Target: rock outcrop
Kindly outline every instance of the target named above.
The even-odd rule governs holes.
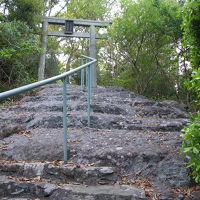
[[[18,104],[5,107],[0,110],[0,118],[0,199],[16,198],[32,199],[37,198],[41,199],[98,200],[137,200],[141,199],[163,200],[200,199],[198,188],[191,181],[188,175],[189,171],[184,165],[185,159],[180,153],[181,144],[180,131],[188,122],[187,114],[178,108],[164,103],[155,102],[118,87],[97,87],[94,91],[92,102],[91,127],[87,127],[87,92],[81,91],[79,86],[68,86],[68,164],[62,163],[63,153],[63,141],[62,118],[63,114],[62,93],[62,85],[53,84],[44,87],[34,96],[25,96]],[[187,187],[193,191],[189,194]]]

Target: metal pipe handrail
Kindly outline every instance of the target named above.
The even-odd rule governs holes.
[[[67,156],[67,77],[79,71],[81,71],[81,89],[83,90],[85,72],[86,70],[86,79],[88,90],[88,106],[87,110],[88,116],[88,126],[90,126],[90,119],[91,107],[92,87],[92,81],[91,70],[92,64],[94,64],[97,60],[93,58],[87,56],[81,55],[82,58],[81,66],[69,71],[53,77],[40,81],[30,84],[20,87],[4,92],[0,93],[0,100],[3,99],[28,91],[50,83],[54,82],[58,80],[62,80],[63,82],[63,125],[64,133],[63,137],[64,143],[63,141],[64,153],[64,162],[66,163],[68,159]],[[86,59],[86,61],[91,60],[90,62],[84,64],[84,60],[83,59]]]

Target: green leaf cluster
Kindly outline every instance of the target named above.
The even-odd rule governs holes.
[[[190,81],[186,82],[186,84],[191,90],[197,94],[195,101],[197,105],[200,105],[200,0],[187,0],[182,10],[181,9],[183,19],[183,23],[182,25],[184,33],[184,46],[188,49],[187,54],[187,58],[188,56],[193,71],[191,76]],[[200,113],[198,110],[197,114],[192,117],[188,126],[184,128],[185,134],[181,136],[184,138],[182,149],[183,153],[190,157],[189,158],[187,165],[192,170],[191,175],[197,183],[200,183]]]
[[[200,113],[197,113],[197,115],[191,118],[189,125],[186,127],[184,129],[185,134],[182,134],[182,136],[184,140],[182,146],[182,151],[189,159],[187,163],[187,167],[190,167],[192,171],[191,172],[191,176],[194,178],[195,182],[200,183]]]
[[[109,32],[110,40],[111,45],[107,47],[106,52],[109,56],[105,55],[105,60],[111,60],[114,64],[114,66],[110,66],[113,76],[114,82],[143,95],[152,96],[159,98],[163,96],[171,96],[176,94],[176,90],[175,86],[178,79],[178,59],[176,49],[178,41],[181,37],[181,19],[178,15],[179,4],[174,0],[140,0],[136,1],[132,0],[121,0],[121,8],[122,12],[114,19],[112,27]]]
[[[182,9],[181,12],[183,19],[182,27],[184,32],[184,44],[187,49],[188,47],[188,56],[192,65],[192,68],[199,68],[200,66],[200,1],[198,0],[187,0]]]
[[[196,102],[199,106],[200,104],[200,68],[196,68],[198,69],[193,69],[192,75],[191,76],[191,80],[188,82],[186,82],[186,85],[193,91],[197,94],[197,98]]]
[[[83,0],[79,1],[75,0],[71,0],[69,4],[68,5],[66,14],[65,12],[65,16],[67,16],[73,18],[93,19],[94,20],[101,20],[103,19],[105,14],[108,10],[108,0],[91,0],[93,1],[87,0]]]
[[[47,0],[2,0],[0,3],[1,10],[0,19],[0,91],[4,91],[35,81],[37,77],[37,72],[39,57],[40,48],[39,47],[39,39],[38,34],[40,29],[39,22],[41,22],[42,16],[45,11],[44,7]]]
[[[44,9],[44,0],[2,0],[2,1],[0,4],[7,14],[4,14],[4,19],[7,21],[15,21],[13,20],[24,22],[31,28],[35,30],[37,25],[41,20],[42,13]]]
[[[36,78],[34,74],[36,75],[37,65],[35,67],[36,59],[38,58],[38,54],[40,50],[38,46],[38,41],[32,33],[32,31],[26,23],[19,21],[15,21],[0,23],[0,45],[1,43],[0,50],[0,81],[1,87],[0,87],[2,91],[14,87],[31,82]]]

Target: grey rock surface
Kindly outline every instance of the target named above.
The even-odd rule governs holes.
[[[68,86],[68,149],[69,165],[58,165],[54,163],[63,159],[62,98],[62,85],[52,84],[44,87],[34,96],[26,96],[16,105],[5,107],[0,110],[0,175],[33,179],[38,177],[42,179],[37,184],[10,180],[1,182],[0,188],[4,188],[6,192],[1,194],[2,198],[32,198],[36,197],[54,199],[110,199],[167,199],[187,199],[183,193],[174,193],[172,188],[182,188],[191,187],[192,183],[188,175],[189,171],[184,165],[185,159],[180,153],[181,142],[180,131],[188,122],[187,114],[178,108],[162,103],[158,103],[118,87],[95,87],[92,101],[91,128],[87,128],[87,92],[81,91],[79,86]],[[58,187],[54,185],[65,182],[91,185],[84,193],[85,187],[72,186]],[[128,186],[120,189],[120,185],[125,183],[133,186],[134,196],[130,191]],[[44,186],[43,179],[47,179],[51,183]],[[34,191],[32,196],[28,196],[28,191]],[[200,194],[196,190],[194,198]],[[105,185],[97,189],[97,185]],[[74,187],[78,190],[76,194]],[[118,189],[122,194],[117,193]]]
[[[111,199],[118,200],[146,200],[145,192],[137,187],[124,185],[118,186],[90,186],[63,184],[62,186],[58,186],[54,184],[51,184],[43,182],[23,182],[6,178],[1,176],[0,181],[1,186],[0,189],[0,196],[8,196],[12,197],[16,195],[20,195],[24,197],[29,197],[43,199],[47,198],[51,200],[63,200],[67,199],[74,200],[80,200],[78,199],[85,200],[113,200]]]
[[[186,111],[187,107],[188,106],[182,103],[178,103],[177,101],[171,100],[165,100],[161,102],[164,106],[165,105],[176,108],[182,111]]]
[[[62,181],[69,182],[75,182],[90,185],[96,185],[98,184],[103,185],[108,184],[112,184],[116,183],[119,179],[118,175],[116,172],[115,168],[109,167],[92,167],[90,166],[86,167],[82,167],[79,165],[64,165],[56,166],[50,163],[42,163],[38,162],[38,163],[34,162],[36,163],[18,163],[0,164],[0,169],[1,175],[13,176],[18,177],[26,177],[31,178],[38,177],[38,176],[42,178],[51,180],[51,182],[57,182],[57,183]]]

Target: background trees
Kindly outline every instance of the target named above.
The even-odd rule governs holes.
[[[3,0],[0,4],[1,9],[0,22],[0,91],[4,91],[17,86],[32,82],[35,80],[36,76],[37,67],[39,51],[39,41],[36,33],[38,29],[38,24],[40,20],[41,14],[43,10],[43,2],[39,0],[34,1],[28,0],[19,0],[21,1],[13,0]]]
[[[121,8],[122,12],[120,16],[114,19],[113,25],[110,31],[110,44],[106,50],[105,59],[110,61],[104,68],[112,73],[112,84],[117,84],[128,88],[140,94],[160,98],[164,96],[176,96],[177,92],[177,78],[179,70],[178,63],[178,56],[176,49],[179,43],[178,43],[181,37],[181,19],[178,15],[178,3],[175,1],[168,1],[150,0],[146,1],[142,0],[138,1],[126,0],[128,1],[121,1]],[[114,66],[110,63],[114,63]]]
[[[185,9],[184,14],[180,16],[180,7],[184,7],[185,3],[179,3],[175,0],[116,0],[111,2],[107,0],[96,0],[92,1],[86,0],[81,1],[75,0],[62,1],[60,0],[3,0],[0,4],[1,8],[0,23],[0,71],[1,91],[18,85],[28,83],[36,80],[40,49],[39,41],[41,32],[40,27],[40,21],[44,15],[48,16],[53,14],[55,16],[70,18],[81,18],[99,20],[105,20],[113,19],[113,23],[109,31],[107,40],[97,40],[98,64],[98,72],[97,76],[99,85],[114,85],[123,86],[137,93],[145,95],[151,98],[170,98],[189,103],[195,96],[195,92],[189,91],[183,83],[191,78],[191,68],[187,61],[190,60],[196,67],[200,64],[195,59],[198,55],[199,50],[196,46],[191,44],[199,43],[198,34],[199,24],[195,17],[192,23],[185,31],[184,39],[188,34],[190,38],[184,41],[185,46],[182,45],[183,35],[181,27],[181,23],[186,24],[189,19],[185,13],[187,9],[190,13],[199,11],[192,11],[196,1],[191,1],[190,8]],[[80,62],[77,60],[81,54],[88,54],[89,42],[87,39],[75,39],[48,37],[46,72],[45,77],[49,77],[68,69],[76,67]],[[88,28],[78,28],[78,31],[88,31]],[[50,30],[56,28],[51,25]],[[54,8],[59,5],[59,10]],[[194,33],[190,30],[194,28]],[[190,53],[186,53],[188,49]]]
[[[77,4],[77,0],[72,0],[68,6],[66,11],[59,14],[59,16],[67,18],[78,18],[96,20],[104,20],[106,17],[109,10],[109,1],[107,0],[92,0],[94,1],[86,0],[80,1]],[[89,40],[87,39],[67,38],[64,38],[60,41],[66,43],[61,48],[66,58],[66,67],[67,71],[68,69],[76,67],[81,62],[77,62],[77,59],[80,58],[80,55],[83,54],[89,55]],[[77,28],[76,26],[76,31],[83,32],[90,32],[89,27],[84,28],[82,27]],[[95,30],[98,32],[98,29]]]
[[[41,51],[40,46],[41,25],[40,25],[43,16],[51,14],[52,10],[61,0],[2,0],[0,3],[0,91],[8,90],[15,87],[33,82],[37,80],[37,75],[40,51]],[[58,57],[59,48],[57,40],[50,38],[48,46],[46,68],[46,77],[55,75],[55,74],[59,73],[59,68],[60,64],[57,55]],[[69,2],[67,0],[64,6]],[[57,11],[60,12],[62,9]]]
[[[33,0],[35,1],[29,0],[2,0],[0,4],[0,6],[3,12],[1,14],[1,20],[10,21],[14,21],[12,20],[19,21],[26,23],[29,27],[30,28],[35,29],[36,25],[40,22],[41,18],[41,15],[44,9],[44,1],[42,0]]]
[[[35,37],[32,33],[32,29],[29,28],[25,22],[15,21],[0,23],[0,41],[1,45],[0,54],[0,81],[1,85],[0,90],[6,90],[11,87],[15,87],[19,85],[28,83],[34,80],[37,69],[37,60],[36,60],[39,50],[37,41]]]
[[[40,49],[41,21],[43,16],[49,16],[53,14],[56,16],[72,18],[79,18],[103,20],[105,17],[110,5],[108,0],[96,0],[92,1],[86,0],[81,1],[73,0],[68,0],[64,1],[60,0],[38,0],[34,1],[30,0],[2,0],[0,4],[0,21],[1,25],[0,38],[0,71],[1,75],[0,80],[0,90],[2,91],[32,82],[37,80],[37,71],[39,59]],[[67,69],[75,67],[80,63],[75,60],[80,56],[81,53],[88,54],[88,40],[80,39],[72,39],[49,37],[47,50],[46,71],[45,77],[50,77],[64,70],[60,67],[63,66],[63,60],[59,61],[60,53],[61,51],[66,60],[65,65]],[[88,28],[84,28],[78,31],[87,31]],[[51,29],[55,29],[52,25]]]

